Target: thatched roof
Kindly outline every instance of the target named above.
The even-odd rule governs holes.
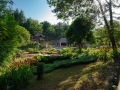
[[[59,41],[58,39],[56,43],[67,43],[67,39],[65,38],[60,38]]]
[[[39,33],[36,33],[35,36],[38,37],[45,37],[45,36]]]

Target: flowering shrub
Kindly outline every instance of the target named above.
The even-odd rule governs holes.
[[[105,47],[101,46],[100,49],[101,53],[103,51],[109,51],[113,48],[111,47]]]
[[[32,72],[30,68],[30,65],[23,65],[19,67],[13,67],[15,66],[11,67],[11,69],[7,71],[3,74],[0,76],[0,90],[21,90],[21,89],[26,87],[29,83],[31,76],[32,76]]]
[[[33,58],[27,58],[23,61],[21,60],[17,62],[13,62],[10,66],[10,70],[13,66],[17,68],[20,66],[27,65],[33,66],[31,65],[37,65],[35,64],[39,61],[37,59]]]

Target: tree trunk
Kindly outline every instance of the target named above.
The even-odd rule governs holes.
[[[110,0],[109,4],[108,2],[109,7],[110,19],[111,32],[112,36],[111,34],[112,37],[111,38],[112,43],[111,41],[112,45],[113,51],[115,51],[116,53],[117,49],[114,37],[113,34],[114,36],[114,30],[113,21],[112,8],[112,1]]]
[[[79,48],[79,53],[83,52],[82,51],[82,46],[79,42],[78,46]]]
[[[107,2],[109,6],[110,20],[110,25],[109,25],[104,12],[102,6],[101,2],[98,0],[97,0],[99,4],[101,12],[102,12],[103,18],[108,31],[109,38],[112,45],[113,52],[116,52],[117,50],[117,49],[114,37],[113,33],[114,27],[113,26],[113,22],[112,9],[111,4],[112,4],[111,0],[108,2]]]

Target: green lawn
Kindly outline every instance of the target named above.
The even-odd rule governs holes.
[[[68,68],[66,68],[55,70],[49,73],[44,74],[42,79],[40,80],[36,80],[36,76],[34,76],[31,80],[31,82],[29,86],[25,89],[23,90],[99,90],[97,89],[102,90],[107,90],[107,86],[106,79],[104,79],[108,76],[106,75],[104,75],[107,69],[102,69],[105,68],[108,63],[97,62],[90,64],[78,65]],[[89,77],[92,76],[93,78]],[[88,85],[87,87],[85,86]]]

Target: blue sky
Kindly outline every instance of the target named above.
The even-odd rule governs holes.
[[[26,17],[27,18],[31,17],[31,18],[39,21],[40,22],[47,21],[51,23],[51,24],[55,24],[61,21],[62,20],[57,20],[57,18],[53,12],[52,14],[51,10],[54,8],[50,8],[48,4],[47,5],[47,0],[13,0],[14,4],[12,7],[14,10],[17,8],[20,10],[23,10]]]

